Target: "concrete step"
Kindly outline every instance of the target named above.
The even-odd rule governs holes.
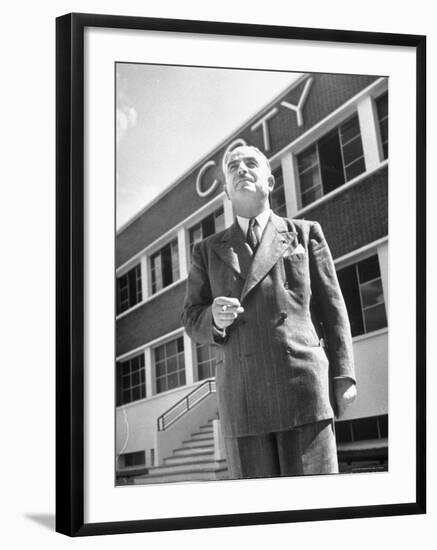
[[[214,439],[212,434],[204,433],[206,434],[193,434],[191,435],[189,440],[186,440],[182,442],[183,444],[187,443],[208,441],[213,442],[213,438]]]
[[[213,427],[212,422],[211,424],[200,426],[198,430],[199,433],[205,433],[203,432],[212,433],[213,431]]]
[[[204,472],[202,471],[210,472],[214,470],[220,469],[226,466],[225,460],[217,461],[208,459],[204,460],[196,460],[179,464],[164,465],[152,468],[149,469],[148,475],[153,477],[166,474],[171,474],[182,471],[189,472]]]
[[[207,437],[213,438],[213,430],[206,431],[205,429],[205,431],[195,432],[191,433],[190,437],[191,439],[195,439]]]
[[[202,454],[192,454],[184,456],[173,456],[165,458],[163,462],[165,466],[166,465],[190,463],[196,460],[200,461],[201,460],[214,460],[214,452],[206,452]]]
[[[217,469],[193,471],[181,471],[171,474],[167,473],[167,474],[152,476],[142,476],[135,478],[133,483],[138,485],[145,484],[152,484],[172,482],[183,481],[209,481],[225,479],[229,479],[229,473],[227,468],[223,468],[217,470]]]
[[[203,448],[213,446],[214,444],[213,438],[208,438],[205,440],[198,440],[200,441],[194,440],[190,440],[184,441],[183,440],[181,449],[182,448],[186,449],[187,448]]]
[[[193,447],[181,448],[175,449],[173,452],[173,456],[177,456],[198,455],[207,454],[213,452],[214,452],[214,446],[212,445],[208,445],[206,446],[199,447],[197,448]]]

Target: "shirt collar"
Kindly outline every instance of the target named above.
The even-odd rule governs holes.
[[[271,209],[267,209],[259,214],[256,218],[257,222],[260,227],[261,236],[268,222],[271,213]],[[239,225],[244,235],[247,234],[249,222],[249,218],[242,217],[240,216],[236,216]]]

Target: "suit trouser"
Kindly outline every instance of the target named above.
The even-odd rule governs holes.
[[[225,438],[228,467],[232,478],[244,478],[278,476],[309,475],[333,473],[338,473],[337,451],[332,419],[329,419],[296,427],[295,429],[252,436]]]

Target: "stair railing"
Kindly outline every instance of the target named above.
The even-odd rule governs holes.
[[[157,422],[158,431],[164,431],[175,422],[209,395],[216,391],[216,386],[215,379],[208,379],[203,383],[188,394],[179,401],[160,416],[158,417]]]

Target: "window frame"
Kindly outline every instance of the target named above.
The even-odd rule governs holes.
[[[362,323],[364,331],[358,334],[352,336],[353,340],[360,339],[364,337],[368,337],[379,332],[388,330],[388,323],[387,298],[384,292],[383,276],[378,248],[373,244],[371,248],[366,247],[366,250],[359,252],[348,257],[347,259],[339,258],[334,261],[337,277],[339,271],[345,268],[353,266],[357,283],[360,303],[360,310]],[[373,307],[384,304],[386,322],[385,326],[373,330],[367,331],[361,290],[361,286],[378,279],[381,281],[382,292],[384,300],[369,307]],[[372,257],[376,256],[380,273],[379,277],[371,280],[360,283],[358,268],[359,263]],[[386,238],[380,240],[383,242],[387,240]]]
[[[148,298],[150,298],[165,290],[173,284],[181,280],[181,267],[180,262],[179,239],[177,234],[174,235],[164,243],[162,243],[147,254],[147,267],[149,276],[148,279]],[[153,258],[159,254],[160,254],[160,278],[163,279],[163,272],[162,251],[170,245],[170,258],[172,263],[171,268],[172,276],[172,280],[168,285],[164,285],[162,280],[162,287],[153,290],[154,269],[153,264]],[[173,264],[173,258],[176,257],[178,262],[177,269],[177,276],[174,277],[175,270]],[[173,254],[172,244],[175,243],[176,254]]]
[[[116,367],[117,371],[116,378],[116,384],[120,384],[120,388],[116,387],[117,402],[116,407],[121,407],[142,401],[148,397],[148,391],[146,380],[146,363],[144,350],[140,351],[140,352],[133,354],[126,358],[116,360]],[[123,378],[127,376],[123,372],[123,365],[129,362],[129,371],[130,385],[128,389],[132,398],[132,390],[136,387],[144,388],[143,395],[137,399],[131,399],[128,401],[124,401],[124,392],[127,391],[123,386]],[[131,363],[133,360],[142,358],[142,364],[138,369],[140,383],[133,385],[132,382],[132,368]],[[141,372],[143,372],[143,377],[141,377]]]
[[[121,274],[116,276],[116,314],[117,316],[122,314],[136,306],[138,304],[142,303],[144,299],[143,292],[143,277],[141,261],[139,261]],[[127,278],[128,282],[127,288],[128,290],[128,306],[123,309],[121,308],[120,293],[121,293],[120,286],[120,282],[123,278]],[[135,280],[137,288],[135,289],[136,299],[135,303],[130,304],[130,296],[129,275],[134,270],[138,271],[135,276]]]
[[[158,396],[172,391],[187,386],[187,369],[185,353],[185,345],[183,332],[180,333],[173,336],[173,337],[162,340],[150,346],[151,363],[153,382],[153,389],[150,396]],[[182,352],[178,352],[178,344],[176,343],[176,355],[168,357],[165,353],[165,361],[169,358],[176,357],[177,367],[176,371],[169,373],[172,374],[178,373],[178,382],[179,380],[179,373],[183,371],[184,382],[173,387],[160,391],[158,391],[158,379],[164,378],[164,376],[158,376],[157,369],[156,350],[159,348],[163,348],[166,350],[167,345],[173,342],[177,342],[180,339],[182,343]],[[182,357],[183,369],[179,368],[180,357]],[[169,375],[166,368],[165,379],[167,379]],[[167,367],[167,362],[165,362],[166,367]]]
[[[343,113],[344,116],[336,118],[334,123],[324,126],[324,131],[317,135],[311,140],[307,140],[298,150],[292,151],[295,164],[296,181],[298,204],[299,211],[310,207],[317,201],[327,196],[367,173],[367,166],[362,139],[362,130],[358,113],[358,105],[354,105],[351,109]],[[319,148],[319,142],[334,131],[337,135],[341,160],[341,166],[344,182],[327,192],[325,192],[323,179],[322,175]],[[317,162],[304,170],[304,172],[312,169],[317,165],[320,183],[302,191],[301,178],[302,173],[299,168],[299,156],[304,153],[314,146],[317,159]],[[344,157],[344,147],[359,136],[360,137],[362,154],[346,165]],[[345,143],[342,142],[341,128],[354,118],[357,118],[359,133]],[[346,168],[361,160],[365,163],[363,171],[347,180]],[[317,197],[307,204],[303,204],[302,195],[315,188],[321,188],[321,195]]]

